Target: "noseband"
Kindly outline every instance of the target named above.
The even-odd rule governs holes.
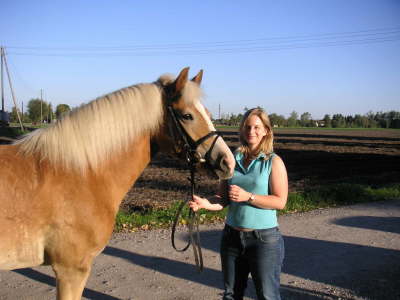
[[[174,129],[168,121],[170,133],[176,143],[178,138],[183,142],[183,148],[190,172],[191,194],[189,199],[192,201],[195,190],[196,183],[195,182],[195,178],[196,164],[205,162],[209,165],[211,153],[217,140],[221,135],[219,132],[215,131],[210,132],[196,141],[193,140],[184,128],[179,119],[181,118],[175,110],[170,106],[168,106],[168,112],[174,127]],[[200,273],[203,269],[203,260],[200,242],[199,227],[199,216],[194,211],[190,209],[188,218],[189,240],[185,247],[178,249],[175,243],[175,237],[176,227],[184,207],[187,205],[187,201],[182,201],[178,209],[173,222],[171,234],[171,240],[173,248],[177,251],[182,252],[186,251],[191,244],[193,247],[194,255],[197,268]],[[216,136],[210,147],[206,153],[204,159],[197,150],[200,145],[213,136]],[[196,226],[196,235],[194,235],[193,227]],[[178,137],[173,133],[178,132]]]

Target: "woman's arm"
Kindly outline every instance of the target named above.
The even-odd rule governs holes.
[[[272,168],[270,177],[269,181],[270,189],[270,195],[254,195],[254,200],[250,202],[252,206],[253,205],[260,208],[269,209],[283,209],[286,205],[288,193],[288,181],[286,168],[282,160],[279,156],[274,156],[272,162]],[[229,189],[229,197],[231,201],[240,202],[248,202],[252,194],[235,185],[231,185]]]
[[[227,195],[227,191],[228,185],[226,180],[224,180],[220,182],[218,189],[218,193],[208,199],[200,197],[196,195],[193,196],[193,201],[190,201],[189,204],[193,211],[196,211],[202,208],[212,211],[218,211],[223,209],[228,203]]]

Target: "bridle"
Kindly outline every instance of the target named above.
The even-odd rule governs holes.
[[[193,247],[194,255],[197,268],[200,273],[203,269],[203,260],[200,242],[199,227],[199,215],[191,209],[189,211],[188,223],[189,239],[185,247],[178,249],[175,243],[175,237],[176,227],[183,210],[189,200],[192,200],[196,186],[195,179],[196,165],[199,163],[207,163],[212,169],[212,167],[209,163],[210,156],[216,142],[221,133],[217,131],[212,131],[195,141],[190,136],[185,129],[180,121],[180,116],[172,106],[168,104],[168,115],[172,121],[172,125],[168,122],[170,134],[173,138],[175,142],[181,141],[183,145],[182,150],[184,153],[190,172],[190,178],[188,178],[191,184],[191,191],[189,199],[181,202],[179,206],[173,222],[171,234],[171,240],[173,248],[177,251],[182,252],[186,251],[191,244]],[[200,145],[213,136],[215,137],[210,147],[203,158],[197,149]],[[194,235],[194,225],[196,228],[196,232]]]
[[[180,121],[181,118],[171,105],[168,105],[168,114],[172,121],[172,124],[168,122],[170,134],[173,138],[175,143],[179,140],[183,143],[182,150],[189,165],[195,165],[198,163],[209,163],[211,153],[219,136],[222,137],[221,132],[215,131],[211,131],[207,134],[196,141],[195,142],[187,132]],[[203,158],[197,149],[200,145],[213,136],[216,136],[210,147]],[[174,133],[177,132],[178,136]]]

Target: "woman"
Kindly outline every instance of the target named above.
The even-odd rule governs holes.
[[[223,299],[243,299],[249,273],[251,273],[255,286],[258,299],[280,299],[280,275],[284,254],[284,246],[282,237],[278,228],[276,210],[282,209],[286,206],[288,191],[288,184],[286,168],[281,158],[273,153],[273,134],[268,115],[259,107],[246,112],[240,126],[240,141],[241,145],[235,152],[236,165],[233,177],[220,183],[218,194],[208,199],[195,195],[189,205],[195,211],[201,208],[214,211],[223,209],[224,205],[230,205],[222,238],[220,251],[225,290]]]

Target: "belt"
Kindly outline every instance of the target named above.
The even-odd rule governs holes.
[[[277,227],[275,227],[263,229],[253,229],[247,228],[235,227],[228,225],[230,224],[225,224],[225,229],[229,231],[230,232],[260,232],[275,231],[279,228]]]

